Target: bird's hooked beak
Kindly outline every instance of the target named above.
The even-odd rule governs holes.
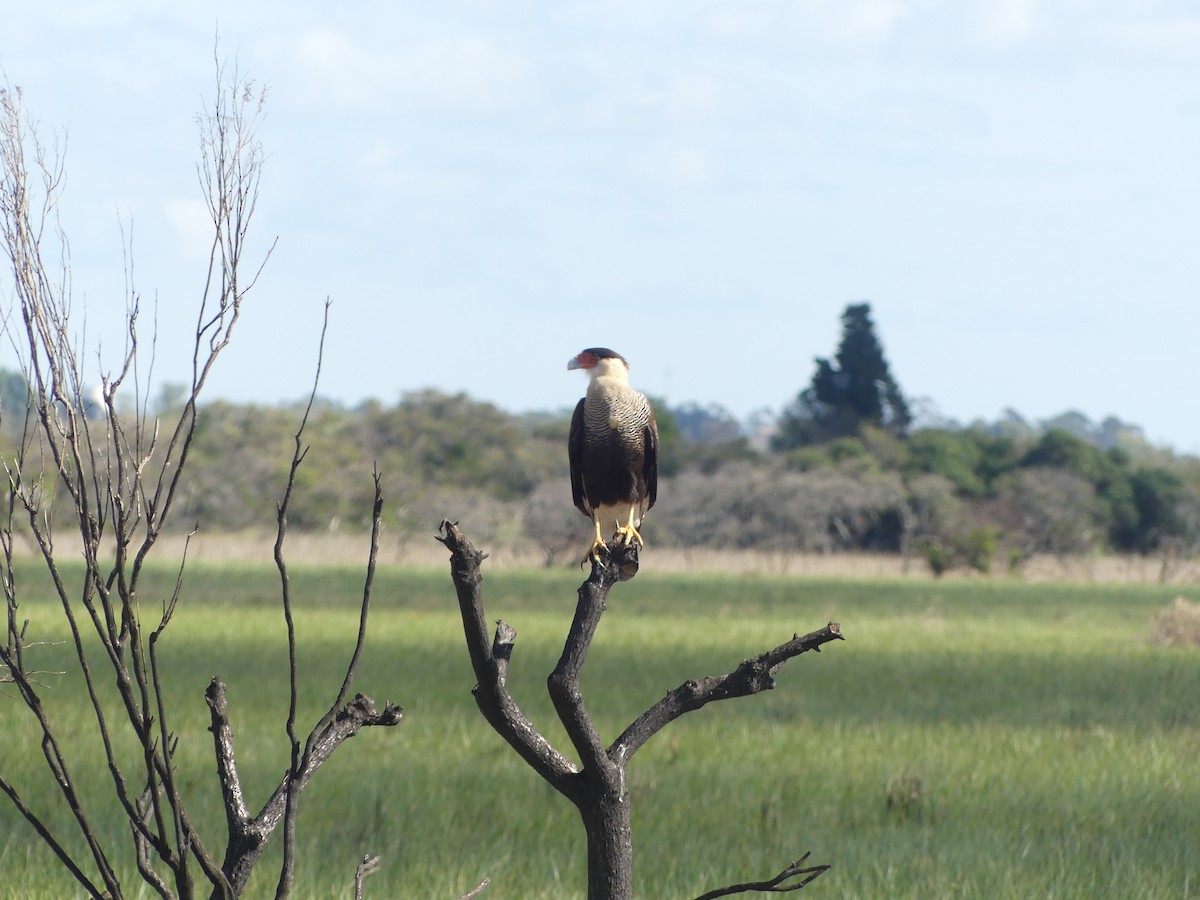
[[[588,351],[584,351],[570,359],[567,365],[568,370],[584,369],[587,370],[594,369],[597,364],[597,359],[594,353]]]

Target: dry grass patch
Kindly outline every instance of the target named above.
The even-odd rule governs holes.
[[[659,545],[650,534],[643,559],[644,570],[665,573],[700,572],[736,575],[767,575],[820,579],[927,581],[933,577],[918,555],[907,559],[897,554],[855,552],[826,554],[695,547],[686,549]],[[997,566],[990,575],[966,569],[947,572],[942,581],[983,580],[1012,582],[1150,585],[1163,582],[1162,561],[1152,556],[1108,554],[1065,558],[1041,555],[1028,560],[1015,575]],[[258,563],[273,565],[274,530],[250,530],[235,532],[198,532],[188,540],[188,562],[210,565]],[[284,553],[293,566],[312,565],[323,567],[362,566],[367,559],[368,535],[347,530],[312,532],[290,531]],[[438,523],[432,521],[427,532],[415,533],[384,530],[377,560],[381,566],[446,569],[448,553],[434,538]],[[491,570],[549,569],[579,573],[580,548],[570,548],[548,565],[544,545],[481,540],[479,546],[489,553],[488,565]],[[186,536],[168,533],[160,539],[156,557],[164,561],[182,559]],[[1193,560],[1176,568],[1170,582],[1187,585],[1200,582],[1200,560]],[[63,559],[82,553],[77,534],[56,535],[55,544]],[[40,558],[40,552],[32,540],[19,540],[13,554],[19,558]]]
[[[1182,597],[1177,597],[1171,606],[1156,616],[1153,623],[1152,642],[1159,645],[1178,646],[1200,646],[1200,603],[1191,602]]]

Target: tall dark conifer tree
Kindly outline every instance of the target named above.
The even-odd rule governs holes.
[[[842,315],[843,329],[841,341],[834,360],[818,357],[811,385],[800,393],[781,418],[775,442],[776,449],[785,449],[857,434],[864,423],[881,426],[899,435],[905,435],[911,422],[911,415],[906,400],[891,373],[880,342],[877,338],[868,303],[849,304]]]

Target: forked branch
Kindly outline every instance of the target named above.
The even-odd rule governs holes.
[[[695,900],[709,900],[738,893],[760,892],[767,893],[784,893],[797,891],[805,887],[820,875],[829,869],[830,865],[821,865],[809,866],[805,865],[811,854],[807,851],[803,856],[791,863],[775,876],[766,880],[736,884],[710,891],[699,896]]]
[[[484,717],[534,770],[578,807],[588,838],[588,895],[591,900],[621,900],[632,895],[632,838],[627,766],[638,749],[675,718],[715,701],[750,695],[774,688],[776,671],[790,659],[843,637],[837,622],[824,627],[745,660],[730,673],[687,681],[639,716],[611,746],[605,747],[589,715],[578,681],[612,587],[637,568],[636,549],[617,543],[605,557],[595,561],[588,579],[580,586],[575,615],[558,663],[548,679],[548,689],[557,713],[583,765],[577,768],[547,741],[520,710],[506,683],[517,632],[501,620],[490,643],[483,603],[481,565],[486,556],[475,548],[455,523],[443,521],[437,538],[451,551],[451,575],[457,591],[467,646],[477,681],[473,694]],[[807,854],[772,879],[722,889],[723,893],[797,890],[828,867],[803,868]]]
[[[228,895],[237,897],[242,893],[253,868],[272,833],[285,816],[288,793],[294,782],[297,791],[302,790],[317,770],[344,741],[356,735],[365,727],[398,725],[403,717],[402,708],[389,703],[379,712],[371,698],[359,694],[348,703],[322,728],[311,736],[312,752],[307,755],[304,766],[295,776],[289,770],[257,815],[249,813],[237,768],[233,734],[229,719],[225,684],[215,677],[204,694],[210,710],[218,772],[229,831],[229,840],[222,868],[228,883]],[[212,896],[223,896],[218,889]]]
[[[838,623],[830,622],[823,628],[803,636],[795,636],[789,641],[758,656],[746,659],[727,675],[711,676],[688,681],[672,691],[633,722],[613,744],[610,754],[622,749],[626,755],[631,755],[670,722],[684,714],[701,708],[711,702],[747,696],[774,688],[776,671],[788,660],[810,650],[819,652],[821,645],[834,640],[844,640]]]
[[[490,639],[483,605],[481,563],[487,556],[472,545],[455,523],[444,521],[437,539],[451,551],[452,577],[457,591],[468,651],[477,682],[472,692],[477,705],[486,720],[535,771],[560,792],[568,794],[573,776],[578,774],[578,768],[549,744],[519,707],[508,690],[507,683],[508,662],[516,640],[516,632],[503,621],[498,622],[494,640]]]

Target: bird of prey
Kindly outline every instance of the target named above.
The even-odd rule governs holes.
[[[603,536],[610,535],[624,543],[645,544],[638,530],[644,516],[656,501],[659,441],[655,415],[648,399],[629,385],[629,365],[621,355],[608,348],[587,348],[568,361],[567,369],[583,369],[589,376],[588,390],[575,409],[570,428],[568,444],[573,501],[578,509],[593,520],[596,537],[583,562],[600,561],[600,550],[609,550]]]

